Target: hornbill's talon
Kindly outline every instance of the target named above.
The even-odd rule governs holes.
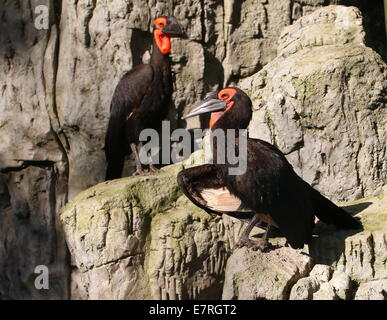
[[[155,173],[155,174],[160,172],[161,171],[152,164],[150,164],[149,167],[149,171],[153,173]]]
[[[143,170],[138,170],[138,169],[131,175],[136,176],[142,176],[147,174],[147,172]]]

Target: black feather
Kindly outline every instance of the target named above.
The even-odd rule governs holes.
[[[353,217],[343,209],[337,206],[332,202],[328,199],[322,195],[316,190],[308,185],[312,200],[315,215],[322,221],[328,224],[332,224],[341,229],[358,229],[362,228],[361,222]]]

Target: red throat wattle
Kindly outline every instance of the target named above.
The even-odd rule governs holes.
[[[170,53],[171,49],[171,43],[170,36],[169,36],[161,31],[159,30],[155,30],[154,33],[154,38],[157,45],[161,53],[165,55]]]
[[[219,111],[212,114],[210,121],[209,127],[212,128],[215,124],[224,114],[225,113],[233,107],[235,103],[232,99],[237,92],[235,89],[231,88],[227,88],[222,90],[218,93],[218,98],[221,100],[225,101],[227,104],[227,108],[223,111]]]

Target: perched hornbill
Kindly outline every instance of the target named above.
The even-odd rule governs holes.
[[[106,180],[121,178],[125,156],[133,152],[135,156],[136,170],[135,174],[144,174],[139,157],[138,149],[139,145],[139,135],[142,130],[148,128],[160,130],[162,120],[166,118],[173,90],[172,78],[169,57],[171,49],[171,37],[179,37],[183,35],[183,29],[174,17],[160,17],[154,20],[153,47],[150,63],[136,66],[122,77],[116,88],[111,102],[109,123],[105,139],[105,152],[107,163]],[[154,172],[158,170],[150,163],[149,169]]]
[[[179,186],[187,197],[195,204],[209,213],[222,214],[228,214],[242,220],[248,219],[249,223],[236,247],[245,246],[263,250],[268,246],[267,235],[270,226],[278,227],[293,248],[301,248],[311,240],[314,225],[316,216],[325,223],[332,224],[339,228],[348,229],[354,229],[361,228],[361,223],[326,198],[297,175],[281,151],[271,144],[259,139],[247,138],[247,169],[242,175],[230,175],[228,170],[232,165],[226,161],[224,164],[207,164],[182,170],[177,177]],[[217,93],[211,93],[184,118],[215,111],[211,118],[210,125],[211,130],[246,129],[252,117],[252,104],[248,96],[238,88],[226,88]],[[248,238],[253,226],[262,221],[267,224],[266,232],[261,239],[254,241]],[[241,137],[236,135],[233,142],[238,147]],[[213,154],[217,155],[217,144],[213,144]]]

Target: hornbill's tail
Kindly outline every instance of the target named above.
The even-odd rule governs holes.
[[[323,196],[318,191],[311,187],[310,186],[312,199],[315,214],[319,219],[325,223],[334,225],[338,228],[343,229],[361,229],[363,224],[359,221],[353,217],[343,209],[337,206],[331,201]]]
[[[128,152],[129,146],[126,146],[127,148],[123,145],[124,138],[124,127],[120,125],[114,121],[114,117],[110,117],[107,133],[105,139],[105,152],[107,163],[106,175],[105,176],[105,181],[110,180],[121,178],[125,160],[125,156]]]

